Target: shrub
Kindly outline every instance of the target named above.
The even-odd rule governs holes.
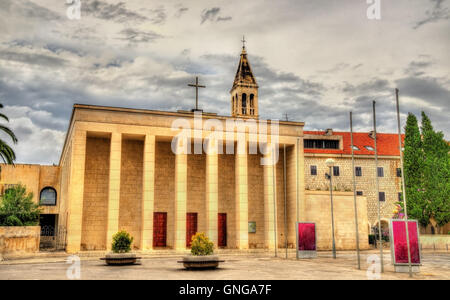
[[[192,255],[197,256],[202,256],[209,255],[213,254],[214,248],[214,243],[209,240],[204,233],[197,233],[192,237],[191,250]]]
[[[39,216],[41,212],[38,205],[32,201],[33,193],[27,193],[24,185],[20,184],[6,190],[0,201],[0,226],[35,226],[39,224]]]
[[[127,232],[124,230],[117,232],[113,237],[112,247],[112,251],[115,253],[126,253],[131,251],[131,246],[134,238]]]

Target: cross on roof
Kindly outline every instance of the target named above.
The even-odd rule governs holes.
[[[205,88],[207,87],[203,85],[199,85],[198,78],[197,76],[196,79],[196,83],[194,84],[188,84],[188,86],[193,87],[195,87],[196,91],[196,105],[195,109],[197,112],[198,108],[198,88]]]
[[[245,37],[243,34],[243,39],[241,40],[243,44],[243,49],[245,49],[245,44],[246,42]]]

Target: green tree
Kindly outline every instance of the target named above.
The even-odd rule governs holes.
[[[35,226],[39,224],[39,220],[40,210],[38,204],[33,203],[33,193],[27,193],[25,186],[20,184],[6,190],[0,202],[0,226]]]
[[[426,114],[422,111],[422,121],[421,128],[423,140],[424,166],[424,176],[425,180],[423,186],[425,199],[429,204],[430,214],[435,220],[439,228],[450,221],[450,165],[449,154],[450,148],[444,138],[443,133],[434,131],[431,121]]]
[[[13,164],[16,158],[15,154],[13,150],[4,140],[0,139],[0,157],[3,161],[4,163],[9,164]],[[0,125],[0,131],[5,133],[5,134],[9,136],[14,144],[18,141],[15,135],[11,129],[1,124]],[[0,114],[0,118],[5,120],[9,123],[9,120],[7,116],[1,113]],[[0,109],[2,109],[4,105],[0,104]]]
[[[406,196],[407,201],[408,217],[413,219],[417,219],[422,226],[427,226],[430,221],[430,211],[428,203],[425,199],[423,190],[424,176],[424,157],[422,147],[422,142],[417,119],[414,114],[409,113],[407,119],[405,130],[404,149],[404,164]]]

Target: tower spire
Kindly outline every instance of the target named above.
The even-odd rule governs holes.
[[[238,67],[230,94],[231,94],[231,98],[232,116],[250,118],[258,118],[258,85],[252,71],[247,55],[245,45],[246,41],[244,35],[241,41],[243,44]]]

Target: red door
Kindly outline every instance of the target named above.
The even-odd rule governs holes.
[[[226,247],[227,245],[227,227],[226,222],[227,224],[226,217],[226,213],[219,213],[218,216],[218,247]]]
[[[153,227],[153,247],[166,247],[166,243],[167,223],[167,213],[165,212],[154,212]]]
[[[197,213],[187,213],[186,218],[186,247],[190,247],[191,245],[192,238],[197,232]]]

